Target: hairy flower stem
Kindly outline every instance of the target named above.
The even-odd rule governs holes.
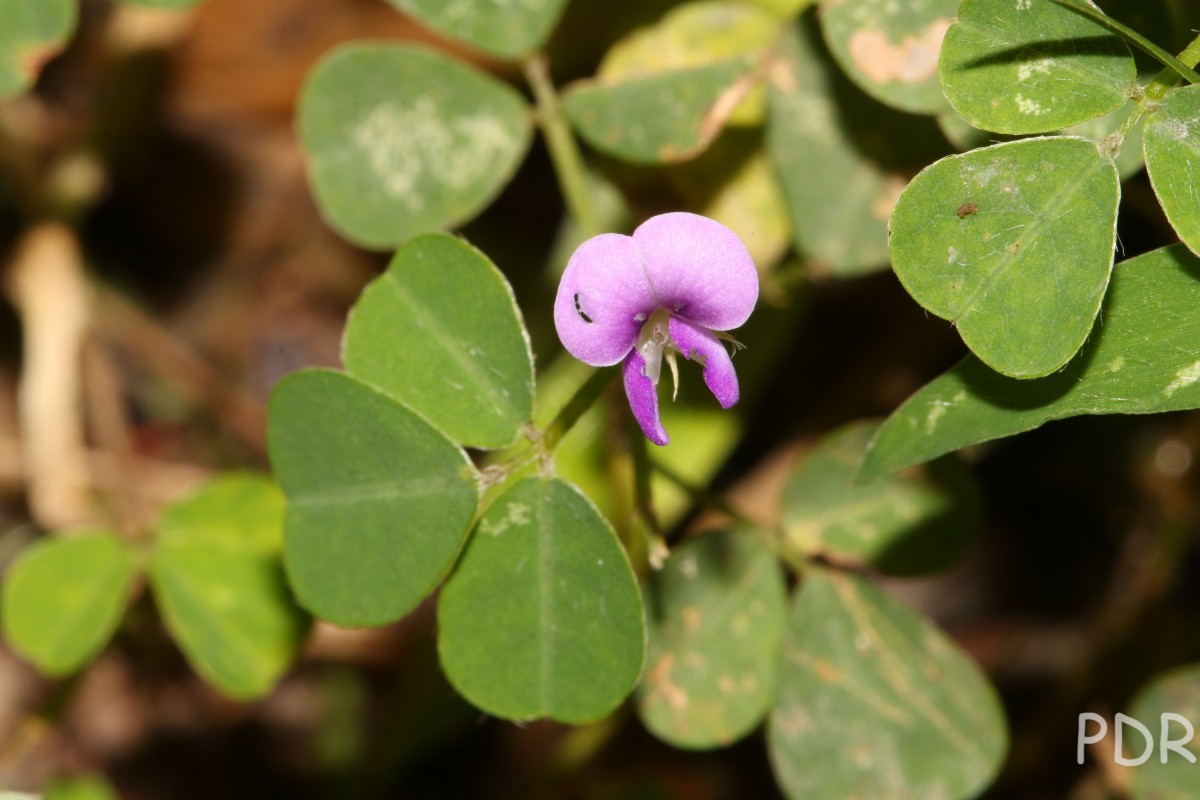
[[[536,54],[524,62],[524,70],[537,104],[537,119],[545,138],[554,168],[570,214],[588,238],[604,232],[593,201],[589,184],[589,177],[576,141],[564,114],[560,99],[550,78],[544,54]]]

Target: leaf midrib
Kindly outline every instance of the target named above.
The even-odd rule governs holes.
[[[288,504],[294,506],[337,505],[376,501],[395,500],[446,493],[450,494],[466,488],[465,484],[439,476],[413,480],[407,479],[299,490],[289,495]]]
[[[488,380],[486,373],[460,345],[459,341],[443,324],[438,316],[429,312],[408,287],[403,284],[394,272],[388,271],[384,285],[390,288],[406,311],[412,314],[415,322],[429,335],[430,341],[444,351],[473,386],[476,395],[484,395],[489,402],[479,404],[478,413],[482,416],[495,409],[502,411],[496,416],[504,421],[519,425],[523,420],[522,415],[509,398],[495,384]]]
[[[1057,221],[1062,215],[1053,218],[1046,212],[1053,208],[1064,205],[1063,199],[1075,194],[1092,175],[1097,165],[1102,169],[1112,165],[1100,156],[1098,161],[1084,165],[1067,185],[1050,196],[1045,203],[1033,209],[1026,216],[1033,217],[1032,221],[1022,226],[1023,230],[1020,236],[1022,246],[1018,252],[1002,260],[998,267],[989,273],[981,282],[978,288],[962,300],[959,311],[951,320],[959,325],[975,308],[976,301],[991,292],[1001,280],[1013,267],[1027,259],[1039,240],[1039,232],[1047,225]]]

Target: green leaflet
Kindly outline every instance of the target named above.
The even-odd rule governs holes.
[[[223,692],[235,698],[248,699],[266,695],[293,661],[307,626],[287,589],[280,560],[285,499],[270,479],[250,474],[230,474],[213,480],[188,497],[166,509],[157,526],[150,576],[155,598],[167,626],[199,674]]]
[[[5,638],[15,651],[49,676],[64,677],[85,665],[105,646],[119,623],[137,571],[133,555],[125,544],[114,534],[104,530],[44,538],[23,551],[8,570],[3,585],[3,629]]]
[[[938,59],[943,39],[956,13],[958,0],[840,0],[819,6],[822,29],[830,50],[846,74],[867,93],[882,103],[906,112],[932,114],[947,108],[938,76]]]
[[[77,20],[77,2],[73,0],[0,0],[0,101],[24,90],[36,79],[43,65],[63,47],[75,28]]]
[[[51,782],[44,788],[44,800],[118,800],[119,796],[106,779],[100,776],[87,776],[68,779],[59,779]],[[0,793],[0,798],[5,798],[4,794]]]
[[[633,690],[643,663],[645,637],[641,597],[628,560],[608,523],[576,488],[559,480],[533,477],[522,480],[496,499],[478,523],[463,558],[441,592],[438,609],[439,651],[447,678],[472,704],[494,715],[519,720],[543,717],[577,725],[607,716]]]
[[[953,321],[967,346],[988,365],[1005,374],[1025,378],[1041,377],[1059,368],[1078,351],[1090,331],[1106,289],[1112,264],[1120,186],[1116,168],[1090,138],[1047,137],[1009,142],[942,159],[922,171],[903,192],[891,217],[891,259],[897,276],[917,302],[936,315]]]
[[[647,589],[649,637],[646,672],[638,692],[638,712],[647,728],[660,738],[680,748],[703,749],[732,744],[759,724],[773,699],[778,652],[786,613],[786,589],[778,561],[750,532],[708,532],[676,548],[661,571],[655,572]]]
[[[385,44],[344,44],[322,60],[309,75],[299,102],[298,127],[318,205],[330,224],[349,240],[366,247],[385,249],[403,243],[418,233],[448,227],[468,220],[489,204],[516,171],[530,143],[531,123],[528,105],[512,87],[458,60],[422,47]]]
[[[658,23],[641,28],[617,42],[606,54],[597,71],[597,79],[605,83],[614,83],[682,69],[707,65],[742,56],[755,56],[766,51],[778,33],[779,20],[770,13],[740,0],[690,0],[670,10]],[[761,124],[764,113],[764,94],[761,87],[755,87],[730,115],[729,125],[755,126]]]
[[[787,543],[804,556],[820,555],[845,563],[869,566],[891,575],[910,575],[936,571],[953,563],[965,550],[979,527],[981,514],[979,489],[959,460],[951,457],[935,461],[926,468],[888,476],[863,487],[852,483],[878,425],[869,421],[848,424],[823,438],[814,449],[803,456],[791,472],[783,494],[783,522]]]
[[[342,351],[348,373],[399,399],[457,442],[474,447],[502,447],[515,441],[520,427],[530,420],[533,398],[533,362],[527,335],[511,290],[503,276],[484,254],[457,238],[443,234],[428,234],[413,240],[397,252],[387,272],[366,288],[349,317]]]
[[[947,152],[942,138],[930,120],[902,113],[871,99],[850,82],[831,60],[810,15],[799,20],[783,41],[778,61],[770,73],[767,145],[786,198],[797,250],[814,258],[817,267],[839,276],[852,276],[885,268],[888,261],[887,223],[898,196],[912,172]],[[894,136],[880,136],[882,130],[896,131]]]
[[[756,58],[749,56],[738,56],[706,65],[658,73],[633,79],[616,81],[582,81],[569,88],[564,97],[564,108],[572,124],[589,144],[601,151],[627,161],[652,164],[687,160],[703,151],[722,129],[750,84]]]
[[[860,469],[859,480],[865,481],[973,444],[1030,430],[1048,421],[1082,414],[1151,413],[1200,407],[1200,317],[1194,312],[1200,302],[1200,260],[1178,244],[1139,256],[1117,265],[1101,319],[1081,353],[1057,373],[1037,380],[1016,380],[993,372],[973,356],[968,358],[918,391],[882,424]]]
[[[1200,181],[1200,86],[1187,86],[1169,92],[1161,104],[1151,109],[1144,130],[1143,149],[1147,170],[1155,192],[1171,224],[1184,244],[1194,253],[1200,253],[1200,205],[1197,201],[1196,188]]]
[[[270,402],[268,441],[273,470],[288,499],[283,550],[289,579],[300,602],[317,616],[342,625],[382,625],[404,616],[435,588],[449,570],[460,549],[477,504],[476,474],[464,452],[405,406],[349,376],[329,370],[310,369],[286,377],[276,386]]]
[[[540,47],[552,32],[568,0],[387,0],[393,5],[438,32],[500,58],[515,59],[528,54]]]
[[[1146,762],[1130,770],[1131,777],[1130,796],[1135,800],[1189,800],[1195,793],[1195,775],[1196,765],[1179,753],[1166,750],[1167,762],[1162,762],[1163,714],[1179,715],[1194,727],[1200,718],[1200,665],[1191,664],[1176,668],[1158,676],[1139,691],[1130,704],[1128,714],[1148,728],[1154,739]],[[1137,759],[1148,745],[1136,729],[1126,729],[1123,750],[1124,757]],[[1172,741],[1186,739],[1186,727],[1177,719],[1167,718],[1165,732]],[[1195,756],[1199,742],[1193,738],[1183,746]],[[1108,737],[1115,737],[1114,721],[1109,720]],[[1089,733],[1095,733],[1095,723],[1089,723]]]
[[[811,569],[804,577],[793,606],[783,646],[776,700],[768,726],[768,748],[776,776],[787,797],[808,800],[843,800],[850,797],[875,798],[926,797],[971,798],[987,786],[997,772],[1008,746],[1004,714],[994,690],[973,662],[941,631],[870,583],[854,576]]]
[[[949,28],[943,43],[939,69],[946,96],[954,110],[974,127],[1001,133],[1020,134],[1053,132],[1118,109],[1130,96],[1136,76],[1136,65],[1124,42],[1097,23],[1049,0],[963,0],[955,24]]]

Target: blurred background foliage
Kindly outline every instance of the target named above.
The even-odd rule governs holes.
[[[6,265],[0,333],[0,560],[6,567],[46,531],[103,525],[107,533],[63,539],[85,563],[113,565],[104,593],[74,601],[114,635],[108,648],[47,642],[43,666],[63,657],[66,677],[48,678],[7,647],[0,650],[0,787],[66,798],[466,797],[709,798],[778,796],[760,731],[728,748],[694,753],[661,744],[626,707],[595,726],[512,725],[474,711],[445,682],[435,652],[432,602],[387,628],[354,631],[275,612],[284,604],[264,600],[254,641],[282,643],[229,664],[206,660],[245,619],[189,617],[175,590],[236,569],[268,599],[281,591],[269,519],[279,501],[247,475],[205,482],[231,470],[265,470],[265,400],[278,379],[304,365],[337,365],[346,312],[388,257],[347,243],[318,213],[296,130],[297,98],[316,60],[341,43],[359,40],[419,41],[525,90],[518,66],[440,38],[402,13],[419,0],[240,0],[126,4],[84,0],[63,53],[29,50],[0,69],[5,92],[36,71],[33,88],[0,103],[0,258]],[[744,399],[734,413],[715,413],[693,373],[664,419],[679,445],[660,453],[663,466],[808,547],[820,509],[795,501],[816,494],[839,514],[837,492],[820,482],[852,462],[870,426],[966,352],[951,326],[920,311],[886,268],[886,218],[904,182],[935,158],[978,143],[947,117],[918,116],[884,106],[845,48],[825,45],[811,12],[778,43],[773,31],[808,3],[766,0],[743,4],[714,24],[689,3],[571,0],[547,45],[547,60],[597,169],[596,207],[614,230],[659,211],[688,208],[720,219],[744,235],[765,276],[761,308],[739,338],[756,344],[738,357]],[[998,685],[1011,728],[1011,751],[988,797],[1108,797],[1130,788],[1131,774],[1074,759],[1076,714],[1129,709],[1139,689],[1163,670],[1200,659],[1197,449],[1200,418],[1188,412],[1145,417],[1081,417],[965,452],[973,482],[957,460],[934,468],[967,508],[952,507],[955,563],[939,535],[937,552],[868,551],[850,527],[820,531],[829,553],[896,576],[946,566],[934,577],[882,579],[883,588],[948,631]],[[492,203],[458,230],[497,264],[514,286],[538,355],[540,413],[553,409],[579,378],[557,352],[549,311],[557,276],[581,232],[569,222],[543,140],[533,137],[530,152]],[[717,91],[748,73],[763,46],[778,46],[790,56],[717,127],[682,145],[613,139],[653,108],[628,83],[706,69]],[[562,445],[559,470],[586,489],[625,538],[637,522],[621,399],[605,398]],[[1125,257],[1175,241],[1144,175],[1126,164],[1119,235]],[[221,535],[194,536],[196,522],[229,491],[254,494],[249,548],[229,547]],[[1159,15],[1130,0],[1105,9],[1174,50],[1186,43],[1191,9],[1166,0]],[[656,487],[658,509],[673,541],[720,518],[667,480]],[[69,32],[72,3],[62,3],[63,17],[33,20],[46,41]],[[940,102],[927,91],[893,101],[932,114]],[[1172,683],[1136,699],[1150,708],[1190,676],[1172,672]],[[122,541],[149,579],[138,578],[108,543]],[[128,583],[132,603],[123,617],[106,612]],[[940,503],[920,486],[899,486],[916,503]],[[670,730],[671,717],[644,712],[651,730]],[[893,603],[866,586],[874,609]],[[831,35],[840,4],[826,3]]]

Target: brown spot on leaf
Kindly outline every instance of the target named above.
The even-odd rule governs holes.
[[[647,681],[653,693],[660,694],[670,707],[676,711],[681,711],[687,708],[689,701],[689,697],[686,691],[672,682],[670,677],[675,659],[674,654],[668,653],[662,656],[651,669],[647,677]]]
[[[938,59],[941,43],[952,22],[947,19],[939,19],[931,23],[921,35],[907,35],[899,44],[893,45],[885,32],[874,29],[859,29],[849,37],[848,46],[850,57],[855,64],[874,84],[885,84],[894,81],[910,84],[920,83],[937,75]]]
[[[963,219],[968,216],[978,213],[979,207],[975,202],[968,202],[959,206],[956,212],[958,218]]]
[[[840,679],[840,672],[832,664],[822,659],[814,662],[813,667],[814,671],[819,679],[827,683],[837,683]]]

